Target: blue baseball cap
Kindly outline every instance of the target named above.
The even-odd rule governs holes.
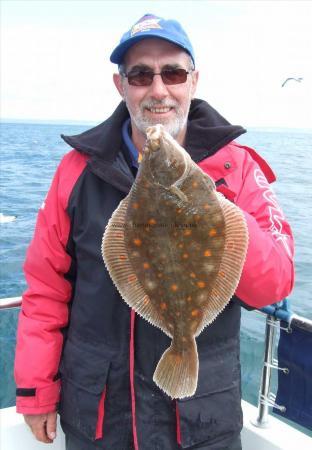
[[[178,21],[174,20],[166,20],[163,18],[150,14],[146,14],[133,25],[130,30],[123,34],[119,44],[112,53],[110,57],[110,62],[121,65],[126,52],[136,43],[146,38],[160,38],[168,41],[180,47],[190,55],[195,66],[194,50],[191,43],[186,33]]]

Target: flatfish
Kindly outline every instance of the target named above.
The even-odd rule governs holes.
[[[102,253],[105,264],[114,283],[126,303],[150,323],[158,327],[172,339],[171,345],[163,354],[154,372],[153,381],[167,394],[174,399],[192,396],[196,391],[198,376],[198,356],[195,338],[215,319],[226,306],[233,295],[239,281],[245,258],[248,244],[248,231],[242,211],[217,192],[213,180],[197,166],[186,151],[165,131],[161,124],[147,129],[147,139],[137,177],[127,197],[121,202],[109,221],[103,236]]]

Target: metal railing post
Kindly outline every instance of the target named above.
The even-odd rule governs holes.
[[[272,368],[274,365],[274,353],[276,329],[276,322],[279,320],[272,316],[267,316],[266,320],[265,339],[264,363],[263,365],[260,389],[259,393],[258,410],[258,416],[253,423],[255,425],[263,428],[268,427],[269,409],[270,388],[271,384],[271,378]]]

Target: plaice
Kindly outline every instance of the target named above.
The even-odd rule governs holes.
[[[120,204],[111,217],[103,236],[102,253],[105,264],[114,283],[125,302],[140,315],[172,338],[171,345],[163,354],[156,368],[153,378],[154,382],[172,398],[182,398],[192,396],[196,391],[198,376],[198,356],[195,338],[209,325],[226,306],[234,293],[240,278],[248,246],[248,232],[243,214],[240,209],[216,192],[214,182],[192,160],[187,152],[159,125],[147,129],[147,140],[137,177],[128,195]]]

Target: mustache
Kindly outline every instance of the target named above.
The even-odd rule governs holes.
[[[156,106],[158,107],[162,107],[177,108],[177,102],[175,102],[171,100],[165,99],[159,100],[153,99],[149,99],[151,100],[146,100],[142,102],[140,106],[141,110],[142,110],[145,108],[149,108],[149,109]]]

